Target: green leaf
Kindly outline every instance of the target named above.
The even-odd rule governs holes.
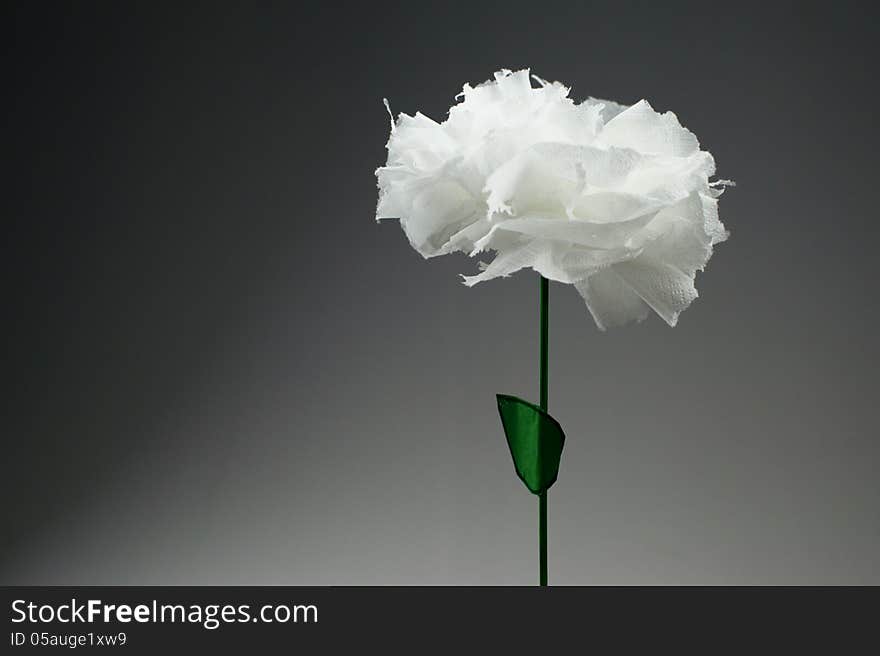
[[[531,492],[535,494],[540,494],[551,487],[556,480],[565,436],[560,424],[551,416],[536,405],[513,396],[498,394],[497,399],[500,415],[517,474]]]

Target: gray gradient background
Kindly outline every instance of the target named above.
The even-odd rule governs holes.
[[[536,396],[537,281],[531,272],[467,289],[457,276],[477,269],[464,255],[422,261],[395,223],[375,224],[375,167],[383,162],[389,121],[381,102],[441,119],[463,82],[481,82],[500,67],[523,67],[572,85],[575,98],[592,95],[630,102],[646,96],[659,110],[674,109],[739,186],[722,198],[722,217],[733,233],[697,280],[701,296],[672,330],[656,317],[636,326],[600,334],[573,287],[551,284],[551,410],[569,432],[559,479],[550,496],[550,581],[557,584],[880,584],[880,447],[877,426],[877,18],[845,5],[610,3],[409,4],[296,8],[292,4],[220,12],[215,5],[160,13],[146,7],[24,5],[5,21],[7,103],[5,356],[8,387],[3,430],[0,582],[7,584],[530,584],[536,580],[537,503],[514,475],[494,405],[495,392]]]

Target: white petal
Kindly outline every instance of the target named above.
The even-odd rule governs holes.
[[[581,104],[598,107],[600,111],[600,115],[603,123],[607,123],[616,116],[629,107],[613,101],[590,97]]]
[[[712,255],[713,245],[726,238],[726,231],[717,216],[717,200],[695,192],[685,199],[660,211],[646,227],[633,241],[633,245],[641,248],[645,259],[657,262],[665,262],[692,276],[697,271],[703,269]]]
[[[669,264],[645,262],[637,259],[632,261],[613,265],[614,271],[656,312],[671,326],[675,326],[680,315],[698,295],[694,285],[693,277],[685,274]]]
[[[450,180],[439,180],[427,185],[413,196],[411,208],[401,222],[413,247],[426,257],[442,254],[448,239],[479,218],[476,204],[468,192],[455,182]]]
[[[534,213],[539,209],[556,215],[564,215],[585,186],[605,188],[614,188],[624,184],[627,177],[641,162],[640,155],[631,150],[613,148],[605,150],[587,146],[548,142],[533,145],[496,169],[487,179],[485,189],[488,193],[487,203],[490,212],[504,212],[510,214]]]
[[[454,140],[450,138],[442,126],[418,112],[416,116],[400,115],[387,145],[388,153],[388,166],[401,165],[417,171],[428,171],[438,168],[455,155],[458,147]]]
[[[693,133],[682,127],[674,113],[668,112],[661,114],[656,112],[647,101],[642,100],[616,115],[605,126],[596,140],[603,145],[630,148],[640,152],[685,157],[699,151],[699,142]]]
[[[568,209],[569,218],[576,220],[600,224],[626,222],[646,215],[655,213],[662,208],[661,204],[649,197],[623,192],[598,190],[575,197]]]
[[[637,166],[631,172],[622,188],[631,193],[649,197],[659,202],[673,203],[687,196],[694,190],[709,191],[708,180],[715,170],[714,158],[707,152],[699,151],[687,157],[677,157],[657,155],[644,155]]]
[[[585,280],[575,283],[575,287],[584,299],[586,304],[598,327],[602,330],[623,325],[632,321],[642,321],[647,317],[650,311],[649,307],[642,299],[613,269],[609,267],[594,274]]]
[[[525,242],[499,253],[485,268],[481,273],[474,276],[463,276],[464,284],[470,287],[478,283],[500,277],[504,277],[532,265],[537,257],[540,246],[532,242]]]
[[[477,251],[492,248],[491,241],[495,233],[502,231],[509,231],[536,238],[565,242],[569,244],[595,249],[626,249],[626,242],[652,220],[653,214],[649,214],[627,221],[612,223],[593,223],[585,221],[529,215],[503,220],[493,224],[488,234],[475,244]]]

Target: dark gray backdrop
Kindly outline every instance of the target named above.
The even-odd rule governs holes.
[[[8,126],[4,192],[7,409],[3,427],[0,582],[40,584],[212,583],[216,584],[533,583],[536,579],[537,503],[514,475],[494,405],[495,392],[537,395],[537,278],[529,272],[467,290],[457,276],[477,269],[464,255],[423,262],[394,223],[374,224],[375,167],[383,162],[389,121],[381,102],[441,119],[463,82],[479,83],[500,68],[531,67],[536,74],[572,85],[575,98],[592,95],[675,110],[739,186],[722,198],[722,217],[733,233],[697,281],[701,296],[672,330],[655,317],[640,325],[599,334],[573,287],[551,285],[551,409],[569,432],[559,480],[550,495],[550,583],[742,584],[880,583],[880,494],[876,365],[877,16],[851,5],[704,3],[365,3],[307,8],[292,2],[258,9],[178,8],[24,3],[4,20]]]

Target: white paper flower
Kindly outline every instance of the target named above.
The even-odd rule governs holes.
[[[532,88],[528,69],[516,72],[502,70],[492,80],[474,88],[467,84],[442,124],[419,113],[393,120],[386,165],[376,171],[380,192],[376,219],[398,218],[412,246],[426,258],[462,250],[472,255],[492,249],[497,255],[478,275],[464,278],[468,286],[529,267],[552,280],[575,285],[600,329],[644,319],[651,308],[673,327],[679,315],[697,295],[693,279],[711,257],[713,246],[728,237],[717,213],[717,200],[728,181],[709,182],[715,171],[714,160],[671,112],[659,114],[644,100],[628,107],[592,97],[579,104],[568,98],[569,88],[537,78],[538,88]]]

